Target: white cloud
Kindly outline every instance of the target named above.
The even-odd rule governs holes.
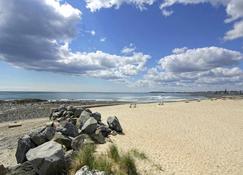
[[[73,52],[69,46],[72,40],[76,35],[76,25],[81,19],[81,12],[67,3],[60,3],[63,1],[55,0],[37,0],[33,1],[25,0],[18,1],[14,0],[0,0],[0,55],[0,59],[18,67],[40,71],[49,71],[53,72],[66,73],[111,79],[120,79],[135,75],[142,71],[146,62],[151,56],[137,52],[127,56],[111,54],[100,51],[92,52]],[[95,35],[95,31],[93,29],[90,34]]]
[[[206,48],[189,49],[185,48],[179,49],[174,49],[172,54],[161,58],[157,66],[148,70],[143,79],[136,82],[135,85],[138,86],[149,86],[165,88],[172,88],[179,90],[183,87],[192,90],[198,90],[198,86],[205,89],[212,88],[219,89],[230,88],[235,89],[240,88],[240,85],[243,80],[243,70],[239,67],[240,63],[243,59],[243,54],[239,52],[227,49],[215,47],[204,47]]]
[[[105,42],[106,40],[106,38],[104,37],[102,38],[100,38],[100,42]]]
[[[135,6],[141,10],[145,9],[146,4],[147,5],[151,5],[157,0],[85,0],[86,2],[86,7],[92,12],[94,12],[103,8],[110,8],[115,7],[113,8],[118,8],[123,4],[131,4]]]
[[[243,19],[242,21],[236,22],[234,25],[233,29],[232,29],[225,34],[224,39],[227,40],[232,40],[243,37]]]
[[[243,55],[239,52],[217,47],[205,47],[207,48],[188,49],[182,48],[184,49],[175,49],[172,51],[176,54],[173,54],[165,57],[160,60],[159,63],[162,67],[164,69],[167,71],[174,72],[190,72],[197,71],[208,70],[212,68],[224,66],[229,66],[234,65],[239,63],[239,61],[243,59]],[[177,50],[176,53],[175,52],[175,50]],[[180,50],[180,52],[177,51]]]
[[[133,43],[130,43],[129,46],[125,46],[122,50],[121,52],[124,54],[129,54],[133,53],[136,49],[136,48]]]

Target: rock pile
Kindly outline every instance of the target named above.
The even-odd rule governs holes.
[[[101,114],[97,112],[93,113],[91,110],[83,108],[78,108],[71,106],[61,106],[56,109],[52,109],[50,117],[51,121],[46,126],[32,131],[18,140],[18,145],[16,153],[16,159],[19,164],[18,166],[9,168],[8,175],[20,174],[35,175],[33,174],[44,175],[66,175],[66,170],[70,162],[70,158],[75,151],[82,149],[83,145],[90,143],[93,144],[97,143],[102,144],[106,142],[106,138],[111,134],[122,133],[122,128],[117,117],[109,117],[106,124],[102,123]],[[76,174],[87,174],[86,171],[91,175],[91,171],[84,167]],[[100,174],[95,172],[92,174]],[[84,171],[84,173],[80,172]]]

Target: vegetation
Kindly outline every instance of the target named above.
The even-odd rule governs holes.
[[[79,169],[85,165],[87,165],[90,169],[95,170],[103,171],[107,173],[109,175],[109,174],[120,175],[138,175],[138,174],[135,162],[135,158],[145,159],[146,158],[145,154],[141,153],[136,150],[133,150],[127,153],[120,153],[116,145],[111,145],[107,151],[107,154],[95,154],[95,145],[91,144],[87,144],[74,156],[70,167],[69,168],[69,175],[74,175]]]

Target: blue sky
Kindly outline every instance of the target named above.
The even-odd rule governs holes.
[[[236,89],[243,89],[243,34],[243,2],[239,0],[196,0],[193,5],[189,0],[178,1],[174,0],[121,0],[111,1],[107,4],[100,0],[69,0],[65,1],[49,0],[24,0],[20,2],[13,0],[0,0],[0,76],[1,80],[0,90],[68,91],[149,91],[153,90],[176,91],[184,91]]]

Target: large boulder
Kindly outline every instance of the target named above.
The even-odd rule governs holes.
[[[92,113],[91,116],[92,117],[96,119],[98,121],[96,122],[101,122],[101,114],[98,112],[94,112],[96,113]]]
[[[71,139],[68,137],[63,135],[59,132],[58,131],[55,135],[53,140],[58,143],[65,146],[67,150],[71,149],[71,147],[72,139]]]
[[[18,166],[8,167],[8,171],[6,175],[36,175],[36,173],[31,162],[27,161],[22,164],[16,165]]]
[[[40,128],[35,130],[30,133],[30,137],[34,144],[35,143],[36,145],[40,145],[50,140],[54,137],[55,133],[55,128],[50,126],[49,126],[45,128]]]
[[[101,130],[96,130],[95,133],[91,134],[90,136],[96,143],[103,144],[105,143],[105,138],[102,133]]]
[[[113,117],[108,117],[107,122],[108,124],[111,129],[116,131],[120,133],[123,131],[119,121],[117,117],[115,116],[111,116]]]
[[[17,163],[22,163],[26,161],[27,160],[26,158],[26,154],[30,149],[35,147],[34,143],[31,141],[30,136],[26,135],[18,140],[18,144],[15,156],[16,156]]]
[[[37,174],[42,175],[57,175],[62,174],[65,170],[66,167],[64,157],[64,152],[62,148],[62,145],[58,143],[53,141],[50,141],[28,151],[26,155],[28,161],[30,161],[34,168]]]
[[[76,118],[78,118],[84,110],[83,108],[75,108],[73,117]]]
[[[78,129],[73,123],[65,121],[65,123],[64,121],[61,125],[64,127],[59,131],[63,133],[62,134],[66,135],[67,136],[76,137],[78,134]]]
[[[97,129],[96,132],[101,132],[104,137],[106,137],[110,134],[112,130],[106,125],[102,124],[100,124]]]
[[[6,169],[3,164],[0,164],[0,175],[6,175],[7,171],[7,167]]]
[[[97,128],[98,126],[98,124],[96,120],[92,117],[90,118],[86,121],[82,127],[81,131],[84,133],[89,134],[93,134]]]
[[[82,148],[85,144],[94,144],[94,142],[90,137],[90,136],[86,134],[82,134],[78,136],[72,140],[71,146],[73,150],[78,150]]]
[[[105,175],[107,174],[103,171],[91,170],[90,171],[88,166],[87,166],[83,166],[82,168],[75,173],[75,175]]]
[[[84,112],[83,110],[77,121],[77,124],[76,124],[79,129],[81,129],[84,124],[87,120],[91,118],[91,114],[93,114],[88,111],[84,110]]]

